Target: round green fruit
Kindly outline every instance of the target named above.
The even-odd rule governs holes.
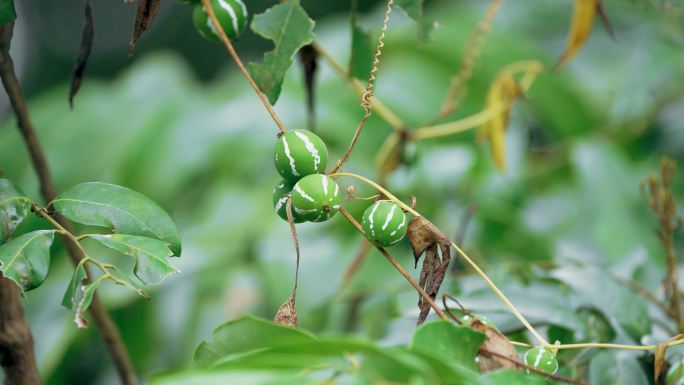
[[[325,143],[317,135],[305,130],[290,130],[281,135],[276,144],[274,158],[275,166],[280,175],[293,183],[308,175],[322,173],[327,165],[328,159],[328,152]]]
[[[553,354],[549,351],[540,347],[528,349],[523,358],[524,363],[528,365],[543,371],[551,374],[555,374],[558,369],[558,362]]]
[[[460,319],[462,323],[468,326],[471,326],[474,322],[478,321],[487,326],[496,330],[498,330],[498,329],[494,323],[487,317],[486,316],[473,314],[474,315],[467,314],[460,318]]]
[[[244,30],[247,24],[247,19],[248,15],[246,7],[242,0],[210,0],[211,6],[221,26],[228,38],[233,39],[237,38]],[[211,41],[219,42],[220,39],[214,25],[209,17],[202,4],[195,5],[193,16],[193,22],[200,35]]]
[[[379,247],[388,247],[400,241],[405,235],[407,230],[406,221],[406,216],[399,206],[389,201],[382,200],[376,202],[367,208],[363,214],[362,225],[365,235],[372,244]]]
[[[327,220],[333,216],[340,209],[341,199],[339,192],[339,186],[333,179],[321,174],[314,174],[303,177],[295,184],[291,195],[292,203],[295,212],[302,218],[311,222],[322,222]]]
[[[288,198],[288,194],[290,194],[293,188],[293,184],[285,180],[281,180],[276,186],[273,191],[273,204],[277,215],[286,221],[288,221],[286,209],[286,206]],[[305,221],[302,217],[298,215],[294,209],[292,209],[292,213],[293,219],[295,223],[300,223]]]
[[[684,385],[684,360],[679,360],[673,364],[668,370],[666,377],[666,385]]]

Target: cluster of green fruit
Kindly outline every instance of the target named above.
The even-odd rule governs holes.
[[[291,198],[292,216],[295,223],[308,222],[323,222],[334,216],[341,206],[341,197],[339,185],[331,178],[323,174],[328,161],[328,151],[326,145],[317,135],[305,130],[290,130],[280,135],[276,144],[274,158],[275,168],[283,178],[276,186],[273,192],[273,203],[277,214],[287,221],[286,204]],[[387,247],[400,241],[406,234],[407,226],[405,213],[395,204],[388,201],[377,201],[364,212],[362,223],[365,234],[371,243],[380,247]]]
[[[526,351],[523,357],[523,362],[527,365],[535,368],[547,373],[554,374],[558,371],[559,365],[554,353],[542,347],[535,347]],[[475,322],[479,322],[491,328],[498,330],[494,323],[487,317],[480,315],[473,315],[467,314],[459,318],[464,325],[471,326]]]
[[[210,0],[211,6],[218,21],[226,35],[230,39],[234,39],[240,36],[244,30],[247,24],[248,14],[247,7],[242,0]],[[200,0],[180,0],[188,4],[194,5],[193,18],[193,23],[199,34],[208,40],[216,42],[220,41],[217,31],[208,14]]]

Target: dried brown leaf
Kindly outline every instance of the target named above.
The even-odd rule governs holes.
[[[425,256],[420,274],[419,284],[433,300],[436,298],[450,261],[450,241],[448,237],[433,224],[423,217],[420,216],[413,219],[409,225],[407,233],[414,255],[416,268],[420,257],[424,254]],[[424,322],[431,309],[430,304],[420,295],[418,305],[420,313],[417,323],[420,325]]]
[[[298,323],[298,319],[296,309],[296,301],[294,296],[290,296],[287,301],[283,303],[277,312],[274,318],[275,323],[292,327],[297,329]]]
[[[516,349],[502,333],[495,329],[486,325],[478,320],[471,322],[471,327],[475,330],[485,334],[486,338],[480,348],[481,352],[478,356],[479,358],[478,362],[481,372],[487,372],[502,369],[516,369],[520,367],[515,363],[521,363],[518,357]],[[484,353],[485,352],[492,352],[504,357],[504,358]]]
[[[83,28],[79,51],[76,59],[75,66],[72,77],[71,85],[69,93],[69,103],[71,108],[73,108],[73,100],[80,88],[88,60],[91,53],[94,41],[94,21],[92,12],[92,8],[90,0],[85,0],[84,21],[84,26]]]
[[[129,55],[132,55],[135,51],[135,47],[138,39],[139,39],[143,32],[150,28],[158,9],[161,0],[138,0],[138,5],[131,38],[129,44]]]

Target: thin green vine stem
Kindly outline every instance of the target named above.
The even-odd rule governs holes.
[[[474,261],[468,257],[466,253],[453,243],[450,245],[455,248],[461,257],[463,257],[483,280],[487,283],[490,288],[528,330],[539,342],[542,346],[549,346],[548,342],[541,335],[527,320],[522,314]],[[397,198],[384,188],[375,182],[365,177],[351,173],[342,172],[329,175],[332,177],[339,176],[345,176],[354,178],[360,180],[376,189],[407,212],[417,217],[423,216],[421,214]]]

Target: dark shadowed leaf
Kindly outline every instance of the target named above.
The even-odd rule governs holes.
[[[116,233],[152,237],[166,242],[175,256],[180,256],[181,246],[180,236],[175,225],[167,213],[153,201],[141,194],[125,187],[97,182],[89,182],[80,184],[58,196],[52,203],[55,209],[66,218],[82,224],[109,227]]]
[[[445,275],[450,259],[451,242],[446,235],[433,224],[423,217],[415,217],[408,226],[407,234],[413,251],[416,266],[422,254],[425,254],[423,265],[421,270],[419,283],[431,298],[435,299],[437,295]],[[420,296],[418,304],[420,311],[418,322],[419,325],[425,320],[430,311],[430,304]]]
[[[479,333],[468,327],[455,325],[449,321],[440,320],[427,323],[419,327],[414,334],[410,347],[410,350],[423,352],[437,357],[446,362],[453,363],[457,362],[474,370],[478,369],[475,359],[479,349],[485,338],[483,334]]]
[[[301,47],[312,42],[314,38],[312,31],[314,24],[297,0],[292,0],[286,3],[275,5],[261,14],[255,15],[251,24],[252,30],[263,37],[273,41],[275,45],[274,49],[265,54],[263,63],[249,63],[249,70],[260,89],[268,98],[271,104],[275,104],[280,94],[282,84],[285,74],[291,65],[295,54]]]
[[[0,246],[9,238],[24,219],[30,213],[32,202],[23,192],[21,189],[8,179],[0,179]]]
[[[76,59],[74,71],[72,76],[71,85],[69,93],[69,102],[72,109],[73,107],[73,100],[75,96],[80,88],[88,59],[92,50],[94,39],[94,22],[90,0],[85,0],[85,7],[84,26],[83,28],[79,51]]]
[[[50,261],[50,247],[53,241],[55,230],[38,230],[15,238],[0,247],[0,270],[6,278],[9,278],[25,291],[31,290],[41,285],[48,273]]]
[[[180,272],[176,268],[171,265],[168,260],[173,254],[165,242],[156,239],[145,237],[120,234],[113,234],[111,235],[90,235],[89,237],[112,249],[135,258],[136,262],[134,271],[136,276],[144,283],[148,285],[158,284],[169,275]]]
[[[431,41],[431,33],[434,27],[434,21],[424,15],[424,0],[397,0],[397,5],[402,8],[407,15],[416,23],[417,29],[418,41],[421,43],[425,43]]]
[[[298,318],[296,308],[296,301],[293,295],[279,308],[274,318],[274,322],[281,325],[289,326],[295,328],[298,326]]]
[[[133,30],[129,44],[129,54],[133,54],[135,50],[136,44],[143,32],[150,28],[156,14],[160,1],[161,0],[138,0],[138,5]]]
[[[0,0],[0,24],[4,24],[16,20],[16,13],[14,5],[14,0]]]

